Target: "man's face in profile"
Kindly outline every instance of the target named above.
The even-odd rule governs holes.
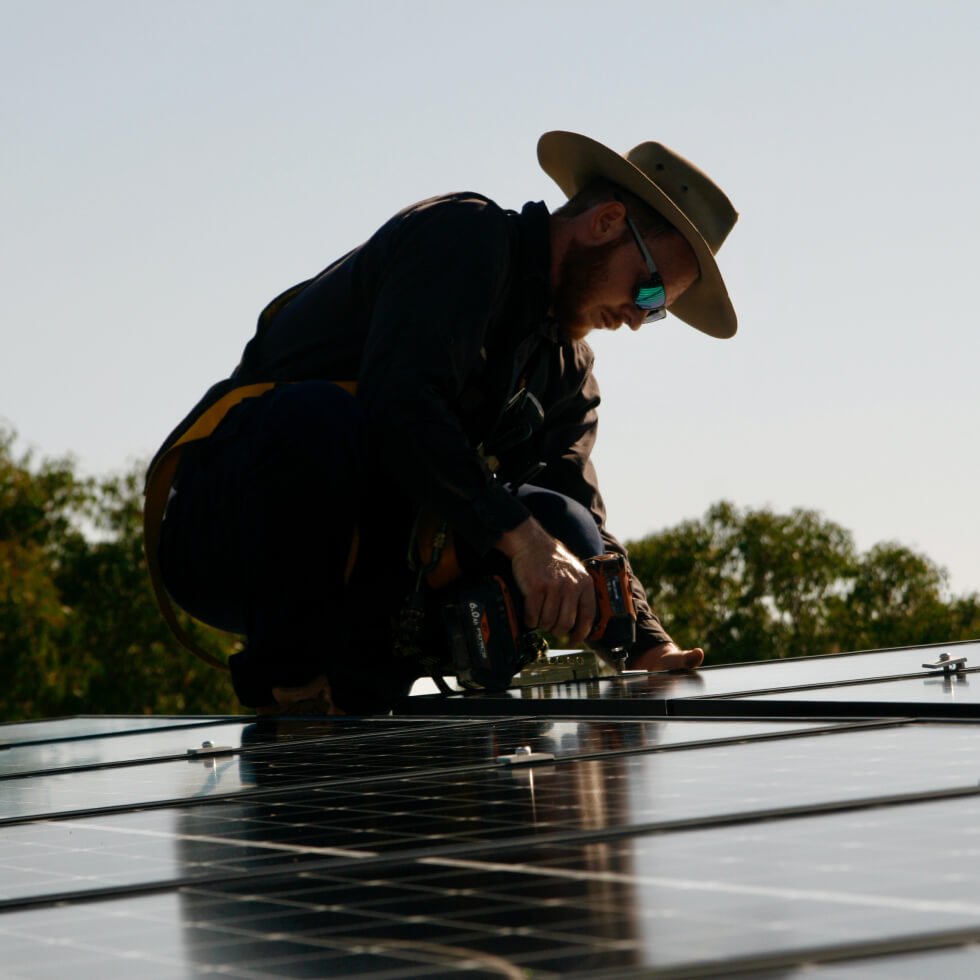
[[[636,287],[650,274],[646,264],[630,233],[624,227],[624,234],[607,244],[588,245],[575,241],[570,242],[560,263],[552,303],[553,313],[563,336],[571,340],[582,340],[594,329],[616,330],[625,323],[635,330],[643,323],[644,311],[635,306]],[[696,280],[698,273],[697,261],[689,245],[678,233],[672,231],[647,242],[663,278],[669,304],[675,300]]]

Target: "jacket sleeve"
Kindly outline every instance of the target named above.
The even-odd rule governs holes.
[[[547,466],[533,482],[572,498],[590,510],[598,526],[607,551],[625,556],[637,617],[637,638],[632,651],[638,652],[671,639],[649,604],[644,587],[631,569],[626,548],[605,527],[606,513],[591,456],[597,433],[597,408],[600,401],[599,388],[592,372],[592,351],[586,344],[579,342],[561,348],[563,385],[568,385],[568,394],[559,400],[546,416],[540,435],[541,460]]]
[[[466,436],[452,408],[467,379],[481,369],[487,328],[507,290],[512,248],[503,211],[482,199],[472,198],[422,208],[403,223],[381,257],[376,259],[369,333],[358,380],[358,400],[365,414],[368,446],[374,455],[373,464],[417,503],[441,515],[479,553],[486,553],[503,533],[519,525],[529,513],[497,480]]]

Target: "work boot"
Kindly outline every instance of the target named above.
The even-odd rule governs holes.
[[[304,685],[296,687],[274,687],[272,691],[275,704],[260,707],[256,709],[256,714],[261,715],[319,716],[340,715],[346,714],[333,703],[330,685],[326,675],[320,675]]]

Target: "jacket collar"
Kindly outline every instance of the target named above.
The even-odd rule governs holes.
[[[544,202],[527,202],[516,217],[520,240],[518,268],[528,313],[528,322],[534,324],[532,331],[554,341],[558,340],[557,326],[548,314],[551,304],[550,270],[551,264],[551,249],[549,211]]]

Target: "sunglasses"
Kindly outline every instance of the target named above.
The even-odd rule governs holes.
[[[666,296],[664,282],[644,242],[628,213],[625,216],[627,224],[646,263],[649,274],[649,278],[639,283],[636,288],[634,303],[644,313],[643,324],[666,318]]]

